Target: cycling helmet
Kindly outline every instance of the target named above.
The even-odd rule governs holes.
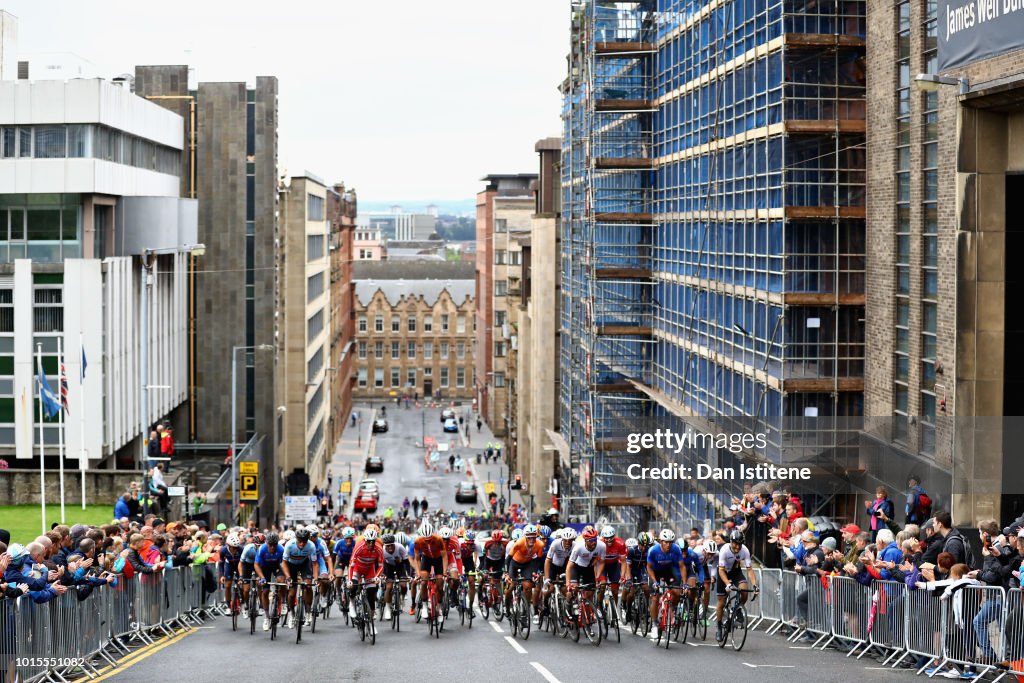
[[[702,547],[705,556],[717,554],[718,552],[718,546],[714,541],[709,539],[710,540],[705,541]]]
[[[471,530],[467,530],[466,532],[465,530],[465,540],[468,541],[474,541],[476,537],[476,535],[475,531]]]
[[[319,536],[320,532],[319,528],[314,526],[309,528],[310,535],[313,539],[317,539]]]
[[[596,528],[592,525],[586,525],[580,533],[581,536],[585,535],[589,532],[587,531],[592,531],[596,534],[598,533],[597,532]]]
[[[342,531],[342,538],[354,538],[356,534],[355,529],[350,526],[346,526]]]
[[[267,539],[262,533],[255,533],[252,538],[252,542],[258,545],[265,543]]]
[[[596,541],[598,537],[597,531],[591,526],[588,526],[581,534],[585,542]]]
[[[639,544],[636,538],[626,538],[625,543],[627,549],[638,548]]]
[[[422,537],[426,537],[433,536],[435,531],[433,525],[428,521],[424,521],[421,525],[418,530],[418,535]]]
[[[496,529],[491,532],[491,538],[494,540],[502,540],[504,533],[501,529]]]
[[[227,538],[227,546],[235,548],[241,546],[241,540],[237,534],[231,533]]]
[[[639,545],[644,546],[650,546],[653,542],[651,536],[648,532],[644,531],[639,533],[637,539]]]
[[[514,529],[511,535],[512,541],[516,541],[523,537],[524,533],[522,529]]]
[[[523,530],[523,535],[529,537],[537,537],[538,533],[538,530],[536,526],[532,524],[527,524]]]
[[[577,537],[577,532],[573,528],[569,527],[565,527],[560,531],[562,540],[574,541]]]
[[[329,529],[325,529],[322,533],[322,537],[326,539],[330,539],[332,537],[333,533],[332,529],[328,528]]]
[[[454,533],[457,538],[464,538],[466,535],[466,529],[461,526],[456,529]]]
[[[552,531],[550,527],[545,525],[538,526],[538,531],[541,537],[547,538],[551,535]]]
[[[394,534],[385,534],[381,539],[383,544],[388,545],[395,544],[396,538]]]
[[[600,537],[604,539],[610,539],[615,537],[616,531],[614,527],[609,525],[603,527],[600,533]]]
[[[737,543],[742,545],[744,542],[744,533],[737,529],[734,529],[729,536],[729,543]]]
[[[269,545],[276,545],[279,541],[279,535],[275,532],[269,532],[266,536],[265,542]]]
[[[366,530],[371,530],[376,531],[379,535],[380,531],[380,527],[377,524],[373,523],[367,525],[364,531],[364,536]]]
[[[453,535],[453,531],[450,527],[446,526],[442,526],[439,530],[439,536],[444,540],[450,539]]]
[[[309,529],[303,528],[296,531],[295,537],[296,541],[308,541],[311,535]]]
[[[371,543],[375,541],[378,537],[378,532],[375,528],[368,528],[364,530],[363,537],[364,541]]]
[[[660,531],[658,538],[659,542],[673,542],[676,540],[676,536],[674,532],[670,529],[665,528]]]
[[[292,540],[296,537],[296,532],[290,529],[284,532],[284,539],[286,543]]]

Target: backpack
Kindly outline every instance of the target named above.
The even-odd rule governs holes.
[[[922,490],[918,497],[914,512],[916,519],[921,520],[925,520],[931,517],[933,502],[931,498]]]

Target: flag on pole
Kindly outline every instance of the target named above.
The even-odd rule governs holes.
[[[87,362],[85,350],[83,344],[81,352],[82,357],[81,360],[81,373],[80,382],[84,384],[84,380],[87,366]]]
[[[51,418],[59,413],[61,408],[60,403],[50,388],[43,369],[40,366],[37,378],[39,385],[39,394],[43,410],[46,418]]]
[[[68,383],[65,365],[62,360],[60,364],[60,401],[66,415],[70,415],[68,400]]]

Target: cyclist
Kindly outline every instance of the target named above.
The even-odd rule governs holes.
[[[534,604],[532,576],[534,572],[536,559],[543,556],[544,546],[544,541],[540,540],[537,527],[532,524],[527,524],[522,531],[522,537],[513,542],[506,555],[506,570],[511,580],[523,579],[524,596],[528,604]],[[511,604],[512,586],[511,581],[507,586],[505,594],[506,604]],[[530,618],[525,614],[523,618]]]
[[[656,585],[663,581],[670,587],[670,598],[674,610],[680,598],[680,587],[685,581],[687,577],[683,554],[676,542],[676,534],[670,529],[665,528],[660,531],[658,537],[658,544],[654,546],[648,551],[647,560],[647,574],[652,584]],[[650,603],[650,613],[654,618],[658,614],[657,607],[657,594],[652,593]],[[660,628],[660,624],[656,624],[656,628]]]
[[[570,527],[566,527],[551,534],[553,540],[546,554],[544,564],[544,581],[541,599],[545,600],[552,589],[552,584],[557,585],[563,578],[566,571],[566,566],[575,541],[577,537],[575,530]]]
[[[461,540],[460,549],[460,557],[464,572],[468,580],[468,600],[469,610],[473,609],[475,593],[477,567],[479,563],[478,560],[478,550],[475,542],[476,534],[473,530],[464,531],[464,536]]]
[[[494,529],[491,533],[490,537],[484,544],[484,552],[481,562],[481,569],[485,575],[485,581],[490,579],[497,580],[495,576],[500,576],[504,570],[507,545],[503,531],[499,529]]]
[[[273,581],[280,572],[283,560],[283,547],[279,542],[278,534],[274,532],[267,533],[266,542],[261,544],[256,553],[254,569],[262,585],[268,581]],[[268,632],[270,627],[269,586],[262,586],[260,598],[264,613],[263,630]]]
[[[225,599],[230,603],[232,587],[235,577],[239,575],[239,564],[242,554],[242,541],[237,533],[232,533],[228,535],[226,547],[221,548],[217,565],[220,586],[223,586]]]
[[[744,545],[744,533],[736,529],[729,534],[729,543],[720,549],[718,561],[717,604],[716,612],[717,630],[718,641],[722,639],[722,613],[727,593],[737,589],[746,591],[748,584],[743,577],[742,569],[746,568],[752,590],[757,591],[757,584],[752,566],[749,549]],[[741,604],[745,604],[747,600],[747,592],[741,592],[740,597]]]
[[[243,596],[242,601],[244,609],[247,611],[248,607],[251,584],[254,572],[254,564],[258,548],[264,541],[261,533],[247,534],[239,562],[239,567],[240,577],[242,581],[242,588]],[[246,613],[246,617],[250,616]]]
[[[424,521],[418,531],[418,537],[414,544],[414,564],[417,568],[421,585],[420,590],[419,605],[423,605],[423,618],[429,618],[427,602],[427,583],[433,573],[436,590],[440,596],[442,589],[442,577],[448,573],[448,554],[446,550],[446,544],[435,532],[433,525],[428,521]],[[410,614],[415,614],[415,604],[410,610]]]
[[[463,570],[461,560],[461,550],[459,542],[451,528],[447,526],[442,526],[438,531],[438,535],[444,542],[448,560],[447,567],[447,574],[449,583],[456,587]]]
[[[717,568],[719,549],[718,544],[711,538],[709,538],[702,544],[700,553],[704,564],[704,578],[705,588],[703,598],[703,607],[704,621],[707,622],[707,618],[712,585],[714,584],[717,576]]]
[[[627,539],[626,543],[627,549],[627,561],[629,565],[631,581],[624,589],[623,604],[629,604],[638,585],[649,598],[650,590],[647,580],[646,563],[647,554],[652,544],[651,536],[647,531],[639,533],[636,539]]]
[[[601,529],[600,536],[605,546],[603,582],[598,594],[598,602],[603,598],[604,583],[609,584],[614,598],[612,602],[613,609],[617,609],[619,585],[620,580],[630,580],[630,569],[627,562],[627,548],[624,540],[616,535],[616,531],[613,526],[607,525]]]
[[[596,584],[599,578],[603,575],[605,549],[605,544],[598,539],[598,532],[591,526],[587,526],[581,535],[582,542],[578,541],[573,545],[566,567],[566,585],[570,597],[576,583],[586,585]]]
[[[356,544],[356,533],[354,528],[350,526],[345,526],[341,532],[340,537],[336,542],[332,551],[335,559],[335,567],[334,572],[336,587],[339,592],[343,588],[344,576],[347,569]]]
[[[309,529],[301,528],[296,531],[294,539],[286,544],[284,551],[284,560],[280,566],[289,584],[288,602],[289,612],[286,618],[285,627],[294,627],[294,606],[298,582],[303,578],[311,578],[316,581],[319,577],[319,566],[316,561],[317,547],[311,540],[311,534]],[[303,589],[303,601],[307,608],[304,625],[309,625],[311,621],[312,592],[311,587],[308,583]]]
[[[395,534],[385,534],[382,538],[384,563],[383,572],[386,583],[384,598],[384,611],[383,618],[386,622],[392,618],[390,606],[395,579],[401,580],[413,576],[407,546],[403,543],[399,543]],[[407,590],[406,584],[399,584],[403,603]]]
[[[364,580],[368,584],[375,581],[383,571],[385,558],[381,545],[377,543],[379,533],[376,528],[367,527],[362,534],[362,538],[354,550],[348,568],[349,590],[349,618],[355,618],[355,601],[359,590],[363,589]],[[375,605],[377,590],[375,585],[365,587],[369,601],[371,620]]]
[[[315,526],[310,529],[311,535],[311,541],[316,544],[317,550],[317,560],[319,567],[319,572],[320,590],[322,594],[327,588],[329,583],[332,579],[333,575],[334,564],[333,557],[326,543],[321,537],[321,533],[318,527]]]
[[[682,552],[684,564],[686,569],[686,594],[691,607],[698,596],[696,588],[698,583],[705,584],[707,575],[706,575],[702,552],[699,552],[692,547],[697,542],[691,538],[677,544]]]

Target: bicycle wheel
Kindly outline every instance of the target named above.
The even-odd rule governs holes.
[[[597,622],[602,634],[602,638],[607,638],[609,625],[608,602],[609,595],[606,589],[601,599],[595,601]]]
[[[369,604],[369,598],[365,590],[363,591],[364,611],[369,617],[366,621],[367,625],[366,626],[371,645],[375,645],[376,635],[376,622],[372,617],[374,609],[373,611]]]
[[[565,618],[565,622],[567,629],[567,635],[571,635],[575,643],[579,642],[581,629],[580,625],[579,608],[578,604],[567,600],[563,605],[566,611]]]
[[[344,623],[349,626],[349,615],[348,592],[344,587],[339,593],[338,599],[339,609],[343,616]]]
[[[696,607],[694,612],[695,616],[694,627],[694,639],[699,635],[702,641],[706,641],[707,637],[708,622],[707,615],[707,610],[703,608],[702,603],[698,601],[698,607]]]
[[[732,626],[731,607],[728,603],[725,607],[724,619],[721,624],[721,631],[716,637],[717,643],[720,649],[724,649],[726,643],[730,637]]]
[[[747,626],[748,622],[744,606],[738,605],[735,609],[733,615],[732,622],[731,642],[734,650],[739,651],[743,648],[747,635]]]
[[[492,607],[496,621],[501,622],[504,616],[504,593],[495,585],[493,598]]]
[[[270,612],[269,616],[271,624],[270,633],[271,640],[276,640],[277,629],[279,618],[279,602],[277,590],[273,590],[269,604],[270,608]]]
[[[592,599],[586,598],[581,598],[579,603],[580,607],[580,627],[590,642],[596,646],[600,645],[602,638],[602,629],[600,623],[599,615],[595,604]]]
[[[652,618],[650,612],[649,598],[642,591],[639,598],[640,602],[636,606],[637,613],[636,617],[638,622],[641,636],[646,638],[650,632],[652,625]]]
[[[490,602],[491,590],[489,585],[483,587],[479,601],[481,613],[485,620],[489,619],[490,613]]]
[[[659,611],[659,623],[658,640],[659,646],[663,637],[664,637],[665,648],[668,649],[670,644],[674,623],[674,613],[675,611],[669,598],[663,597],[660,604]]]
[[[442,625],[440,618],[440,607],[436,590],[436,587],[434,590],[430,590],[428,598],[429,600],[429,618],[433,627],[434,637],[439,639]]]
[[[292,617],[295,619],[296,639],[297,644],[301,642],[302,629],[305,616],[305,608],[303,592],[301,588],[297,590],[296,601],[295,613]]]
[[[232,585],[231,594],[229,598],[229,607],[231,615],[232,625],[232,630],[237,631],[240,608],[240,599],[238,595],[237,580]]]
[[[519,613],[520,626],[519,631],[523,640],[528,640],[530,633],[532,624],[531,605],[527,601],[524,595],[521,594],[519,598]]]
[[[310,633],[315,633],[316,629],[318,614],[321,608],[318,588],[314,588],[311,606],[311,620]]]
[[[690,628],[690,605],[686,601],[686,597],[684,596],[677,607],[675,617],[675,622],[674,633],[676,642],[686,643]]]
[[[402,602],[399,584],[392,587],[392,610],[391,625],[393,630],[400,631],[400,619],[402,608]]]
[[[367,634],[367,618],[365,602],[361,599],[356,605],[356,622],[360,631],[360,640],[365,641]]]
[[[331,608],[333,604],[335,596],[335,592],[333,583],[329,583],[325,593],[323,604],[323,619],[329,619]]]
[[[621,637],[619,620],[618,615],[618,608],[614,597],[611,602],[611,609],[609,627],[609,634],[613,629],[615,636],[616,642],[621,642]],[[606,639],[610,637],[606,632]]]

